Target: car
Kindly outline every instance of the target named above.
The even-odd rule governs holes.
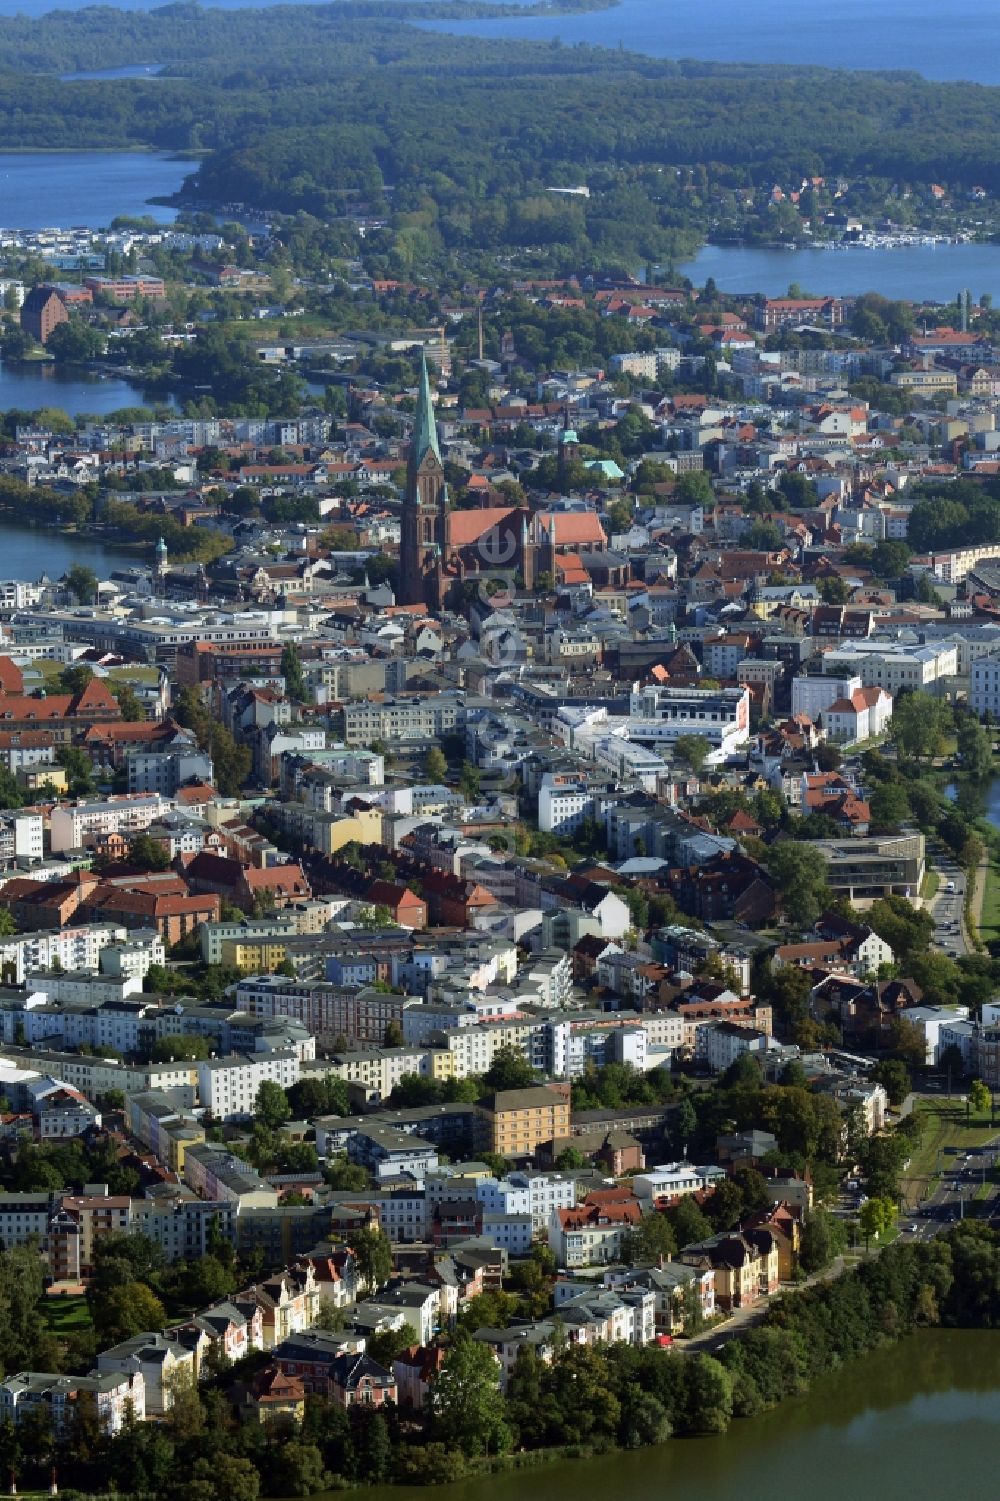
[[[954,893],[956,890],[956,884],[954,880],[948,880],[945,885],[945,891],[949,893]]]
[[[912,1223],[909,1228],[911,1234],[918,1234],[918,1227],[916,1223]]]

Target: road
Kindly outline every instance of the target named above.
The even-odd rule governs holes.
[[[928,1240],[959,1219],[966,1217],[988,1218],[993,1221],[1000,1220],[1000,1185],[991,1182],[992,1172],[1000,1156],[1000,1134],[982,1147],[945,1149],[942,1153],[941,1170],[943,1174],[938,1185],[916,1210],[901,1221],[900,1240]],[[984,1185],[987,1191],[985,1201],[974,1198]]]
[[[932,947],[955,957],[962,956],[971,951],[966,935],[963,917],[966,888],[966,874],[949,853],[945,852],[935,858],[932,863],[940,878],[939,890],[926,906],[935,923]]]

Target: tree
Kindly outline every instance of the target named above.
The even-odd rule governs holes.
[[[905,541],[883,539],[876,543],[872,551],[871,565],[873,571],[878,577],[888,579],[898,579],[904,574],[912,552]]]
[[[294,1497],[307,1497],[328,1489],[332,1478],[324,1467],[323,1455],[318,1446],[304,1443],[298,1440],[291,1440],[283,1445],[281,1452],[281,1478],[282,1488],[286,1495]]]
[[[168,1062],[184,1060],[202,1061],[209,1057],[209,1047],[206,1039],[196,1034],[183,1032],[159,1038],[154,1041],[150,1050],[151,1060],[155,1062]]]
[[[381,1331],[367,1338],[366,1353],[380,1365],[391,1370],[393,1361],[404,1351],[420,1343],[418,1332],[410,1323],[404,1323],[400,1328]]]
[[[940,1071],[954,1079],[961,1079],[966,1071],[965,1059],[961,1049],[956,1044],[952,1043],[942,1050],[938,1060],[937,1066]]]
[[[459,788],[467,800],[473,802],[479,797],[481,782],[481,773],[469,760],[464,760],[459,779]]]
[[[894,1107],[900,1106],[910,1092],[911,1082],[909,1071],[905,1063],[899,1059],[887,1059],[879,1062],[871,1071],[870,1077],[874,1083],[881,1084],[885,1090],[889,1104]]]
[[[80,604],[93,604],[98,598],[98,579],[96,573],[90,568],[82,564],[77,563],[72,565],[68,570],[65,577],[66,586],[68,590]]]
[[[499,1366],[489,1347],[474,1340],[465,1331],[459,1331],[432,1386],[430,1399],[433,1433],[439,1440],[459,1449],[469,1458],[506,1452],[512,1446],[512,1433],[505,1420],[503,1403],[500,1395]]]
[[[147,1330],[160,1331],[166,1322],[166,1312],[161,1302],[145,1283],[137,1281],[127,1281],[108,1288],[92,1285],[88,1294],[94,1326],[101,1348],[119,1343]]]
[[[900,895],[891,895],[874,901],[866,914],[869,925],[890,947],[896,960],[905,964],[915,955],[926,952],[934,933],[934,920],[928,911],[915,907],[907,898]]]
[[[365,1189],[369,1182],[369,1175],[365,1168],[358,1164],[351,1164],[345,1152],[327,1159],[324,1168],[324,1180],[336,1191],[357,1191]]]
[[[388,1022],[384,1030],[383,1047],[392,1048],[402,1047],[404,1043],[404,1036],[401,1024],[398,1020],[393,1019]]]
[[[799,1258],[799,1264],[806,1273],[810,1274],[824,1269],[843,1248],[844,1233],[842,1224],[838,1221],[824,1208],[817,1206],[810,1211],[803,1226]]]
[[[269,1129],[276,1130],[291,1118],[291,1107],[285,1090],[274,1080],[263,1080],[259,1086],[255,1100],[254,1111],[256,1119]]]
[[[505,1045],[496,1051],[490,1068],[483,1076],[483,1082],[487,1089],[494,1091],[510,1090],[530,1087],[537,1082],[535,1074],[521,1050],[513,1045]]]
[[[872,1238],[877,1240],[891,1230],[895,1222],[897,1210],[895,1202],[890,1197],[871,1197],[862,1205],[860,1215],[861,1228],[867,1244]]]
[[[851,596],[851,587],[845,579],[837,575],[820,578],[817,586],[819,594],[826,604],[839,605],[846,604]]]
[[[110,691],[118,704],[122,717],[126,722],[137,723],[145,721],[147,717],[145,706],[133,686],[127,680],[109,684]]]
[[[686,734],[678,737],[674,743],[674,754],[679,761],[690,768],[696,775],[700,775],[706,760],[712,749],[711,744],[705,736]]]
[[[957,749],[963,771],[970,777],[981,780],[988,778],[993,772],[993,737],[979,721],[969,713],[959,719],[957,727]]]
[[[973,1115],[984,1115],[991,1108],[992,1098],[990,1089],[982,1080],[976,1079],[971,1084],[968,1091],[968,1102],[970,1110]]]
[[[786,914],[794,925],[806,929],[814,922],[829,901],[826,860],[821,852],[807,843],[790,840],[780,840],[768,849],[764,857],[764,863],[781,896]]]
[[[685,1416],[685,1430],[692,1434],[724,1433],[728,1427],[733,1412],[733,1376],[715,1357],[699,1354],[691,1360],[687,1384],[687,1410]]]
[[[392,1247],[387,1235],[381,1229],[374,1227],[365,1227],[351,1233],[347,1238],[356,1260],[359,1278],[368,1290],[376,1290],[389,1280],[392,1269]]]
[[[423,770],[427,782],[432,785],[440,785],[446,780],[448,768],[446,759],[439,747],[435,746],[429,749],[424,757]]]
[[[906,786],[902,783],[884,782],[875,787],[869,798],[872,825],[875,830],[894,832],[909,819],[911,812]]]
[[[695,1109],[690,1099],[684,1097],[679,1104],[671,1122],[671,1128],[674,1142],[678,1151],[685,1155],[697,1128],[697,1117]]]
[[[46,350],[58,361],[73,363],[83,363],[104,354],[105,336],[97,329],[77,319],[72,319],[58,325],[50,334],[46,343]]]
[[[301,654],[297,645],[292,642],[286,642],[283,646],[281,658],[281,672],[285,682],[286,695],[294,701],[303,702],[308,698],[308,692],[303,673]]]
[[[654,1210],[644,1214],[637,1227],[625,1236],[622,1251],[622,1259],[628,1263],[657,1263],[660,1258],[669,1259],[676,1254],[678,1247],[675,1229],[664,1213]]]
[[[889,736],[900,755],[917,760],[930,759],[942,753],[945,737],[952,724],[952,711],[947,702],[918,690],[898,695],[894,701],[892,718],[889,729]]]
[[[680,1249],[707,1239],[713,1234],[713,1228],[709,1220],[691,1197],[683,1197],[679,1203],[668,1212],[676,1238],[677,1244]]]
[[[147,833],[141,833],[134,837],[129,846],[129,862],[143,870],[151,872],[164,871],[169,867],[170,861],[169,852],[165,845],[154,839]]]
[[[769,520],[758,520],[745,530],[741,539],[741,544],[745,549],[772,552],[780,550],[784,544],[783,532],[776,522]]]
[[[63,745],[57,753],[57,761],[65,770],[70,793],[74,796],[81,796],[93,791],[94,785],[93,766],[89,757],[81,747],[70,745]]]

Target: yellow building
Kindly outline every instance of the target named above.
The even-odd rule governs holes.
[[[15,776],[19,786],[28,791],[36,791],[49,784],[59,792],[66,792],[68,788],[67,771],[59,765],[35,764],[19,768]]]
[[[364,845],[382,844],[382,813],[380,809],[375,808],[356,811],[352,816],[338,819],[326,825],[322,853],[332,855],[348,844],[354,842]]]
[[[286,944],[284,939],[275,938],[271,939],[234,938],[222,940],[221,949],[221,963],[225,966],[234,968],[243,973],[254,974],[273,973],[286,957]]]
[[[504,1156],[519,1157],[534,1155],[540,1145],[570,1135],[570,1085],[551,1085],[499,1091],[477,1102],[478,1147]]]
[[[204,1144],[206,1140],[205,1132],[200,1125],[185,1120],[164,1126],[161,1137],[161,1144],[166,1150],[166,1166],[179,1175],[183,1174],[186,1153],[191,1147]]]

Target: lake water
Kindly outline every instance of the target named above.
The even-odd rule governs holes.
[[[126,552],[96,538],[19,526],[0,518],[0,578],[36,582],[44,573],[51,578],[59,578],[76,562],[92,568],[99,578],[107,577],[115,566],[143,561],[142,551]]]
[[[446,1488],[367,1490],[368,1501],[433,1501],[578,1501],[581,1494],[600,1496],[603,1501],[635,1501],[641,1497],[702,1501],[774,1501],[774,1497],[807,1495],[810,1501],[839,1501],[858,1496],[886,1501],[918,1501],[955,1494],[996,1495],[996,1457],[1000,1443],[1000,1340],[995,1333],[926,1331],[821,1380],[807,1397],[785,1404],[757,1419],[738,1421],[724,1437],[673,1441],[658,1447],[579,1462],[568,1462]]]
[[[72,416],[91,414],[102,416],[124,407],[173,405],[173,396],[162,392],[144,392],[140,386],[120,377],[103,377],[80,369],[70,370],[45,363],[30,362],[6,364],[0,361],[0,412],[15,408],[31,411],[44,406],[60,408]]]
[[[152,196],[166,197],[176,192],[195,165],[190,161],[182,161],[162,153],[89,151],[48,153],[0,153],[0,227],[35,230],[43,228],[76,226],[105,227],[118,215],[148,215],[162,223],[173,222],[176,210],[148,202]]]
[[[934,80],[965,79],[983,83],[1000,83],[1000,13],[995,0],[962,0],[956,11],[936,0],[890,0],[816,0],[808,6],[789,0],[674,0],[627,0],[611,10],[581,14],[463,22],[427,22],[428,27],[457,34],[490,37],[519,37],[627,49],[658,57],[814,65],[863,70],[912,70]],[[3,7],[14,8],[15,0],[3,0]]]
[[[711,276],[723,292],[759,292],[769,296],[783,296],[793,281],[806,292],[845,296],[875,290],[889,297],[918,301],[951,302],[961,288],[969,287],[975,301],[985,291],[1000,301],[1000,244],[961,243],[891,248],[791,249],[708,245],[678,269],[700,287]]]

